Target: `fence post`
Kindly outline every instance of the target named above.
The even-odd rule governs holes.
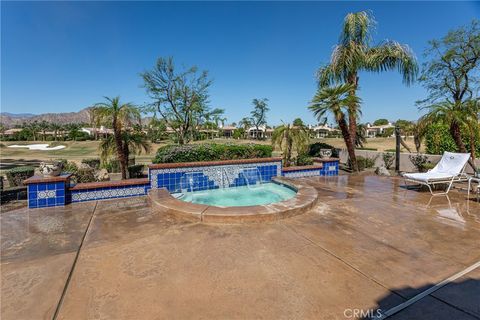
[[[400,133],[400,129],[398,125],[396,126],[395,127],[396,146],[395,159],[395,171],[398,173],[400,170],[400,138],[401,140]]]

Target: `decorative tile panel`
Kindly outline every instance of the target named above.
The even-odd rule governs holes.
[[[149,185],[133,185],[129,186],[109,187],[103,188],[89,189],[75,190],[71,191],[71,202],[78,202],[100,200],[116,198],[120,198],[146,195],[149,189]]]
[[[254,163],[195,167],[185,167],[162,169],[149,169],[149,175],[152,188],[166,188],[171,192],[177,192],[183,189],[188,190],[193,189],[194,191],[201,190],[228,187],[242,185],[246,185],[246,179],[241,177],[243,170],[252,171],[256,171],[257,175],[261,176],[262,181],[269,181],[275,176],[281,176],[281,162],[263,162],[261,163]]]
[[[48,182],[32,183],[28,184],[28,208],[36,208],[58,206],[65,206],[66,182],[64,181],[54,181],[52,182]]]

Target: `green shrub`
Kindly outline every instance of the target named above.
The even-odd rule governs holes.
[[[295,162],[297,166],[313,165],[313,158],[309,156],[306,154],[299,154],[297,157]]]
[[[376,159],[378,158],[378,154],[377,156],[371,158],[367,156],[367,157],[360,156],[356,156],[358,169],[361,171],[365,170],[367,168],[371,168],[375,166]],[[351,166],[352,168],[350,159],[349,158],[348,164],[351,169]]]
[[[86,164],[93,168],[97,170],[100,169],[100,164],[101,162],[99,158],[94,158],[92,159],[83,159],[81,162],[84,164]]]
[[[153,163],[167,163],[190,162],[207,161],[230,160],[238,159],[261,158],[271,157],[273,149],[270,145],[248,144],[241,145],[237,144],[219,144],[211,143],[209,144],[183,145],[168,145],[158,149],[156,156],[153,160]]]
[[[320,151],[322,149],[331,149],[332,151],[332,157],[337,158],[339,157],[339,154],[338,149],[337,149],[331,145],[330,145],[326,143],[318,142],[310,145],[309,148],[308,155],[312,157],[319,157],[321,156]]]
[[[23,186],[23,181],[33,176],[34,174],[34,168],[30,166],[24,166],[22,167],[17,167],[6,171],[6,176],[10,187]]]
[[[391,152],[384,152],[382,155],[383,161],[386,169],[390,169],[393,164],[393,163],[395,159],[395,154]]]
[[[137,165],[132,165],[128,167],[129,177],[130,178],[139,178],[143,176],[143,173],[144,165],[140,164],[135,164]]]
[[[415,154],[413,155],[409,155],[409,158],[411,162],[419,172],[424,172],[424,167],[428,160],[428,157],[424,155],[420,154]]]
[[[431,154],[435,154],[442,155],[445,151],[454,152],[458,152],[457,147],[450,133],[449,126],[445,124],[439,123],[434,123],[429,126],[425,134],[425,139],[426,153]],[[468,134],[465,129],[461,131],[463,141],[468,152],[471,152],[470,139]],[[480,139],[476,139],[475,147],[475,152],[477,156],[480,155]]]

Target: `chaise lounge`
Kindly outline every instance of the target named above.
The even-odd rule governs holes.
[[[464,172],[467,163],[470,157],[470,153],[458,153],[444,152],[444,153],[441,159],[434,168],[424,173],[404,173],[403,176],[407,186],[409,181],[420,185],[424,185],[428,187],[432,195],[446,195],[450,190],[454,182],[467,181],[468,177]],[[432,188],[437,184],[448,184],[447,189],[443,192],[436,192],[434,193]]]

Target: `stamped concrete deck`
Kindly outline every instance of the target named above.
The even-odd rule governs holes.
[[[1,214],[1,319],[162,319],[166,318],[277,319],[353,319],[355,315],[376,315],[375,310],[387,311],[480,260],[480,204],[466,200],[466,193],[451,192],[449,199],[442,197],[431,198],[429,193],[401,189],[397,179],[368,176],[310,177],[303,180],[317,188],[321,199],[309,213],[287,219],[259,224],[212,224],[184,221],[151,208],[145,197],[77,204],[57,209],[17,210]],[[480,319],[480,272],[477,268],[394,315],[391,319]]]

